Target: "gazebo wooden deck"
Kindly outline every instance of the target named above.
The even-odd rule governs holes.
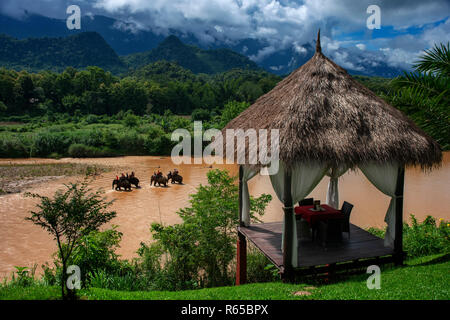
[[[305,239],[299,240],[298,253],[298,265],[296,269],[304,274],[321,272],[321,270],[331,269],[335,270],[339,268],[339,264],[351,262],[355,266],[360,266],[383,262],[394,262],[394,250],[389,247],[385,247],[383,239],[379,238],[352,224],[350,225],[351,237],[349,238],[344,236],[342,242],[329,244],[325,247],[311,240]],[[284,269],[283,254],[281,249],[282,229],[282,222],[254,224],[248,227],[242,226],[237,228],[240,238],[245,238],[253,244],[283,273]],[[348,268],[348,263],[341,266]],[[241,275],[243,274],[244,270],[242,270]]]

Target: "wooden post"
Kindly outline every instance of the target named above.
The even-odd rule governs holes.
[[[237,271],[236,269],[236,285],[238,285],[246,283],[247,273],[247,244],[245,236],[240,232],[238,227],[237,253],[236,264]],[[239,227],[243,227],[244,225],[242,218],[242,204],[243,200],[242,195],[242,189],[243,167],[239,165]]]
[[[403,265],[404,256],[402,243],[403,239],[403,206],[404,184],[404,179],[405,171],[404,167],[399,167],[398,172],[396,190],[395,194],[396,198],[395,235],[394,243],[394,247],[395,265]]]
[[[236,285],[238,285],[245,284],[247,280],[247,242],[245,236],[241,234],[242,233],[238,231],[237,252],[237,263],[236,261],[237,266],[236,275]]]
[[[242,193],[243,189],[242,185],[243,173],[243,168],[241,164],[239,167],[239,226],[244,226],[243,220],[242,217],[242,212],[243,202]]]
[[[284,177],[284,191],[283,200],[284,204],[285,228],[283,243],[283,263],[284,269],[283,280],[291,280],[293,268],[292,263],[292,240],[293,236],[292,231],[293,209],[292,205],[291,184],[291,172],[286,167]]]

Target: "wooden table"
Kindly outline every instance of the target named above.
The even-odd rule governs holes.
[[[294,209],[296,216],[300,217],[307,221],[312,226],[316,224],[320,221],[324,221],[330,219],[338,219],[345,218],[341,211],[333,208],[325,204],[320,206],[325,210],[321,211],[311,211],[314,207],[313,205],[303,206],[298,206]]]

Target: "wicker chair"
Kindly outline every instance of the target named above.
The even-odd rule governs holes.
[[[342,212],[344,216],[341,221],[341,231],[343,232],[347,232],[348,234],[348,238],[350,238],[350,215],[353,208],[353,205],[345,201],[344,202],[340,211]]]
[[[320,221],[318,225],[318,232],[320,236],[319,242],[325,247],[326,247],[328,241],[336,242],[337,241],[341,241],[341,236],[342,232],[348,232],[348,239],[350,239],[350,215],[353,208],[353,205],[345,201],[340,211],[343,213],[344,217],[340,219],[329,219],[326,221]]]

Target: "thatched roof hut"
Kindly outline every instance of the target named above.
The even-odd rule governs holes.
[[[240,165],[239,174],[239,206],[240,219],[238,253],[237,283],[245,282],[245,259],[246,237],[254,242],[271,261],[276,261],[275,253],[280,250],[283,262],[275,263],[286,276],[309,259],[308,254],[299,250],[297,222],[293,207],[299,201],[305,198],[326,175],[330,177],[326,202],[337,210],[339,203],[338,179],[349,169],[358,167],[372,184],[391,199],[385,218],[387,225],[383,246],[371,247],[371,241],[351,244],[347,243],[327,258],[327,263],[343,262],[346,258],[376,258],[388,255],[398,264],[403,263],[402,234],[404,177],[405,165],[419,165],[423,168],[431,168],[442,161],[441,147],[403,114],[356,81],[342,68],[322,54],[319,31],[315,54],[308,62],[285,78],[272,90],[258,99],[253,105],[227,124],[222,133],[227,159],[234,153]],[[280,164],[269,174],[271,183],[279,200],[283,202],[282,245],[277,249],[276,232],[263,224],[253,229],[250,224],[250,200],[247,182],[258,173],[260,167],[269,164],[255,161],[267,160],[273,155],[265,156],[267,151],[271,149],[269,136],[273,128],[279,130],[278,155],[270,164]],[[238,143],[230,147],[227,129],[241,129],[238,135]],[[255,143],[256,136],[262,129],[266,129],[268,141]],[[325,254],[321,249],[318,255],[321,260]],[[242,137],[246,137],[246,143],[242,143]],[[245,151],[245,161],[241,158]]]
[[[372,161],[379,163],[396,162],[402,165],[420,165],[424,168],[429,168],[441,162],[442,154],[440,146],[419,128],[401,112],[387,103],[354,79],[342,68],[326,57],[321,51],[319,31],[315,54],[310,60],[279,83],[273,90],[262,96],[252,105],[229,123],[224,129],[280,129],[280,159],[288,166],[299,161],[325,161],[331,166],[345,165],[350,168],[362,163]],[[245,150],[248,156],[249,150]]]

